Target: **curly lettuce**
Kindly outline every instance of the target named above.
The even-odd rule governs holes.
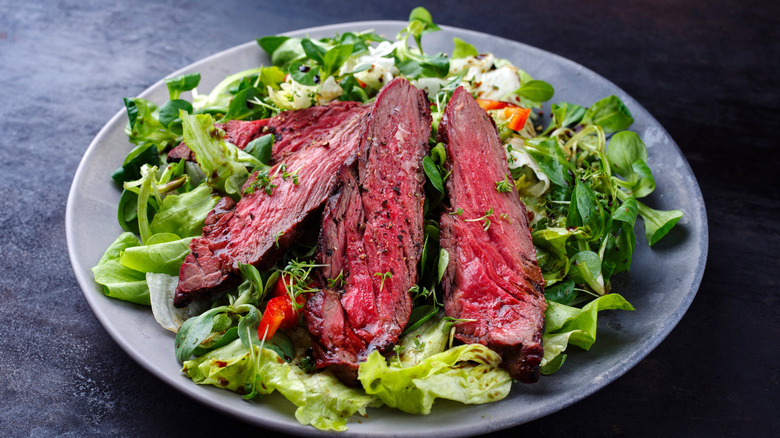
[[[359,367],[359,378],[366,393],[377,397],[388,406],[413,414],[429,414],[436,398],[443,398],[467,404],[480,404],[501,400],[510,392],[512,380],[508,373],[497,366],[502,362],[499,355],[481,344],[462,345],[445,350],[451,326],[446,319],[440,317],[429,322],[405,336],[399,348],[399,354],[388,361],[375,350]]]
[[[367,407],[378,407],[382,403],[375,397],[364,393],[358,389],[348,388],[329,372],[309,374],[296,365],[288,364],[273,351],[253,345],[253,351],[243,345],[239,338],[231,343],[192,360],[184,362],[182,371],[197,384],[206,384],[251,396],[269,394],[276,390],[298,407],[295,413],[296,419],[303,424],[309,424],[319,429],[341,431],[346,430],[346,421],[356,413],[365,416]]]

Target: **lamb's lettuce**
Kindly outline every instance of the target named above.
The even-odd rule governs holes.
[[[624,179],[613,178],[614,182],[625,189],[631,195],[635,198],[642,198],[652,193],[655,188],[655,182],[651,171],[646,162],[648,155],[646,147],[640,137],[632,131],[620,131],[611,137],[606,153],[613,172],[619,175]]]
[[[453,38],[454,48],[452,54],[452,59],[456,59],[465,58],[469,56],[478,56],[478,52],[476,48],[472,45],[457,37]]]
[[[683,212],[679,210],[673,210],[665,211],[653,209],[642,203],[637,201],[638,213],[642,218],[644,223],[646,239],[649,245],[652,246],[668,233],[683,216]]]
[[[138,180],[141,176],[141,169],[144,164],[155,166],[160,165],[160,160],[156,144],[146,142],[136,146],[127,156],[121,167],[114,171],[111,176],[114,181],[121,186],[124,182]]]
[[[422,35],[441,30],[432,20],[431,14],[424,8],[418,6],[410,13],[408,26],[400,31],[395,39],[404,43],[396,48],[394,52],[395,65],[406,78],[413,79],[424,77],[430,77],[443,78],[449,73],[449,58],[442,52],[432,55],[426,55],[423,50],[421,42]],[[406,43],[409,36],[413,37],[417,45],[416,49],[410,48]]]
[[[165,82],[169,92],[169,96],[171,100],[177,100],[182,92],[193,90],[199,83],[201,79],[200,73],[192,73],[188,74],[180,75],[166,79]]]
[[[633,117],[629,110],[619,97],[612,95],[598,101],[587,109],[581,121],[582,125],[596,125],[601,126],[605,133],[610,133],[617,132],[626,129],[632,125],[634,121]]]
[[[293,38],[282,36],[267,36],[257,39],[258,44],[264,49],[271,59],[273,65],[281,68],[286,69],[294,62],[306,57],[302,44],[302,38]]]
[[[158,273],[162,273],[170,275],[178,275],[182,263],[184,259],[189,252],[189,244],[193,238],[189,238],[131,247],[126,249],[121,256],[119,260],[122,265],[128,268],[145,273],[149,272]]]
[[[626,310],[631,311],[635,310],[633,306],[621,296],[613,293],[599,297],[581,308],[577,308],[554,302],[548,301],[548,307],[545,314],[545,333],[543,337],[544,355],[541,365],[541,373],[546,374],[551,374],[558,370],[566,358],[564,352],[570,344],[586,350],[590,349],[596,339],[597,322],[598,312],[605,310]]]
[[[149,291],[144,273],[123,266],[120,262],[122,255],[127,249],[139,246],[140,243],[133,233],[125,232],[118,237],[108,248],[96,266],[92,270],[95,281],[102,286],[105,294],[110,297],[139,304],[150,305]]]
[[[534,103],[541,103],[550,100],[554,94],[554,88],[549,84],[540,80],[530,80],[522,84],[520,88],[513,93]]]

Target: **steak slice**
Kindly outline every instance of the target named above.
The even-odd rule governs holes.
[[[510,192],[498,192],[496,182],[512,181],[508,168],[504,147],[501,143],[494,123],[468,92],[458,87],[449,102],[439,126],[438,137],[446,146],[448,159],[446,165],[451,174],[446,183],[450,204],[441,215],[441,247],[449,253],[449,262],[443,279],[445,310],[448,317],[473,320],[456,324],[456,338],[464,342],[484,344],[503,356],[502,366],[517,380],[529,383],[537,380],[543,352],[541,343],[546,305],[543,292],[544,281],[537,263],[525,208],[513,185]]]
[[[316,106],[300,110],[283,112],[269,121],[267,130],[274,133],[275,141],[272,150],[272,156],[274,160],[278,160],[311,144],[328,141],[328,137],[332,129],[350,119],[357,113],[364,113],[365,110],[361,103],[348,101],[344,102],[334,101],[327,105],[321,106]]]
[[[254,121],[232,120],[215,125],[225,132],[225,139],[239,148],[243,150],[251,141],[263,135],[268,131],[267,127],[273,119],[263,119]]]
[[[340,174],[341,188],[327,204],[324,214],[319,243],[319,261],[327,265],[322,272],[326,279],[343,278],[310,299],[304,310],[304,318],[312,338],[312,346],[317,368],[329,367],[345,384],[356,385],[358,366],[374,349],[386,355],[392,351],[408,321],[412,306],[409,290],[417,281],[423,231],[424,176],[421,163],[426,153],[431,121],[429,105],[426,95],[403,79],[396,79],[385,86],[377,97],[361,139],[360,153],[357,170],[346,168]]]
[[[354,385],[356,374],[352,364],[360,363],[360,356],[368,347],[367,342],[357,334],[342,303],[345,285],[353,290],[360,281],[364,290],[373,293],[373,286],[370,273],[361,258],[366,259],[363,243],[363,232],[365,228],[365,216],[358,186],[355,165],[342,170],[339,176],[340,188],[329,200],[324,210],[318,246],[319,250],[317,257],[318,264],[324,265],[319,272],[325,281],[321,284],[329,286],[309,299],[304,310],[304,317],[311,337],[314,341],[312,346],[317,368],[330,367],[341,381]],[[373,309],[372,305],[365,310]]]
[[[325,141],[335,127],[364,111],[362,105],[358,102],[346,102],[334,101],[326,105],[316,106],[299,110],[285,111],[273,118],[251,121],[243,121],[233,120],[218,126],[225,131],[225,139],[241,149],[245,148],[247,144],[253,140],[269,133],[274,133],[275,141],[272,150],[272,157],[275,163],[286,156],[321,140]]]
[[[323,205],[336,187],[338,170],[355,161],[368,107],[360,107],[360,111],[351,111],[352,117],[322,136],[323,141],[306,147],[290,155],[269,169],[265,179],[256,172],[249,178],[244,187],[245,194],[233,209],[229,216],[225,216],[200,237],[193,239],[190,245],[190,251],[181,267],[174,305],[178,307],[185,306],[194,299],[207,298],[235,284],[239,263],[251,264],[262,270],[270,268],[304,228],[307,220],[318,217]]]
[[[187,145],[184,142],[180,142],[177,146],[172,148],[167,154],[167,162],[177,162],[182,160],[189,161],[195,161],[194,155]]]
[[[198,285],[221,281],[223,274],[222,267],[229,264],[225,250],[228,243],[227,236],[222,231],[233,216],[236,203],[230,197],[223,197],[206,217],[204,223],[202,238],[195,239],[190,243],[191,254],[198,254],[200,263],[184,263],[180,270],[180,287],[184,290],[193,290],[192,294],[187,297],[187,304],[193,299],[203,298],[204,290],[198,288]],[[219,292],[234,285],[232,281],[220,282],[221,287],[213,292]]]

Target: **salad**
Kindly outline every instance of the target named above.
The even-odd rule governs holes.
[[[546,283],[547,308],[542,373],[553,374],[564,364],[569,344],[587,350],[596,340],[597,312],[610,309],[633,310],[632,305],[611,288],[611,277],[629,269],[636,241],[633,227],[638,217],[643,219],[648,244],[657,243],[683,215],[680,211],[656,211],[638,201],[656,188],[643,141],[629,129],[634,119],[619,98],[610,95],[586,107],[564,102],[550,104],[550,123],[541,124],[542,104],[553,98],[554,88],[508,62],[456,38],[451,55],[425,53],[420,42],[425,34],[439,30],[426,9],[415,8],[406,27],[391,40],[370,31],[342,34],[318,40],[272,36],[257,39],[273,63],[229,76],[207,94],[198,93],[198,73],[166,79],[170,101],[159,104],[138,98],[124,99],[128,117],[127,134],[134,147],[112,177],[121,191],[117,219],[125,231],[113,242],[92,272],[108,296],[150,307],[158,323],[177,334],[171,348],[186,375],[196,383],[213,385],[255,400],[276,390],[297,406],[297,420],[321,429],[344,430],[349,417],[383,405],[418,414],[428,414],[437,397],[473,404],[501,400],[512,388],[512,379],[499,367],[500,357],[482,345],[453,345],[452,330],[456,321],[443,316],[440,281],[449,255],[438,247],[440,204],[445,198],[445,149],[435,141],[439,119],[453,90],[460,85],[473,94],[495,122],[506,151],[512,179],[496,183],[496,191],[517,189],[529,212],[538,261]],[[260,136],[241,149],[226,141],[218,124],[233,120],[256,120],[337,100],[370,103],[382,86],[400,75],[428,93],[434,121],[429,154],[423,161],[426,180],[425,232],[418,284],[411,291],[415,305],[407,328],[390,358],[374,352],[358,370],[362,388],[348,388],[328,372],[314,372],[306,330],[298,324],[301,299],[316,290],[315,242],[303,240],[288,250],[274,268],[262,272],[250,265],[241,265],[242,282],[213,302],[195,302],[184,308],[172,307],[180,267],[192,239],[200,235],[206,216],[223,196],[240,199],[245,181],[252,172],[268,172],[273,135]],[[197,161],[168,162],[167,151],[183,142],[197,155]],[[490,211],[481,220],[489,227]],[[192,100],[181,97],[189,90]]]

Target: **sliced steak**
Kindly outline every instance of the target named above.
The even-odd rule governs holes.
[[[326,141],[334,128],[364,110],[359,102],[346,102],[334,101],[326,105],[297,110],[283,112],[272,118],[253,121],[242,121],[234,120],[218,126],[225,131],[225,139],[241,149],[245,148],[248,143],[257,138],[270,133],[274,134],[275,140],[272,150],[272,157],[275,162],[294,152],[319,141]]]
[[[358,365],[375,349],[386,355],[391,352],[408,321],[412,305],[409,289],[418,281],[417,265],[421,254],[423,230],[424,176],[421,162],[426,153],[431,121],[429,105],[426,95],[402,79],[396,79],[382,89],[376,99],[362,136],[357,170],[344,168],[339,177],[341,184],[339,191],[327,204],[320,236],[319,260],[327,265],[322,274],[332,281],[340,276],[343,280],[315,295],[305,306],[304,317],[313,340],[312,345],[317,368],[328,367],[347,384],[356,384]]]
[[[316,106],[300,110],[283,112],[269,121],[267,131],[273,132],[275,140],[272,150],[272,157],[276,160],[280,159],[311,144],[328,141],[328,137],[331,130],[356,114],[365,111],[363,106],[358,102],[347,102],[333,101],[327,105],[321,106]]]
[[[244,195],[229,215],[225,217],[200,237],[193,239],[190,245],[191,252],[185,259],[180,271],[179,282],[174,301],[176,307],[186,306],[192,299],[208,297],[234,284],[237,278],[239,263],[251,264],[262,270],[270,268],[304,228],[308,219],[317,219],[323,205],[336,187],[338,171],[344,166],[354,162],[358,151],[360,135],[364,130],[365,116],[369,107],[360,107],[360,111],[351,111],[352,117],[334,128],[316,144],[312,144],[288,156],[269,170],[265,179],[257,173],[251,175],[244,188]]]
[[[438,132],[439,140],[446,145],[448,160],[446,166],[451,173],[446,182],[450,205],[441,215],[441,247],[449,253],[449,262],[443,281],[446,314],[453,318],[473,320],[457,324],[455,338],[467,343],[481,343],[499,353],[503,359],[501,366],[509,371],[513,378],[523,382],[535,382],[538,378],[543,351],[541,343],[546,305],[543,292],[544,281],[537,263],[525,208],[512,184],[504,149],[492,120],[467,91],[459,87],[454,93],[443,115]],[[512,188],[510,192],[498,192],[495,184],[500,181],[509,181]]]
[[[340,275],[343,279],[344,272],[347,267],[347,235],[362,237],[362,230],[364,219],[362,200],[359,193],[355,166],[351,166],[343,169],[339,174],[339,189],[328,201],[323,213],[318,242],[317,264],[322,265],[319,271],[324,280],[335,281]]]
[[[232,264],[229,256],[225,250],[228,244],[228,235],[223,232],[234,214],[236,203],[229,197],[223,197],[205,219],[201,238],[193,239],[190,245],[191,252],[186,258],[180,270],[178,290],[189,291],[188,295],[183,297],[183,306],[195,299],[202,299],[213,293],[218,293],[234,285],[235,280],[227,269]],[[209,289],[201,287],[205,284],[217,284],[215,288]],[[180,300],[177,293],[176,298]]]
[[[360,287],[369,296],[373,294],[373,283],[364,260],[366,258],[363,243],[365,224],[364,211],[356,177],[356,167],[344,168],[339,176],[340,187],[326,205],[320,230],[318,263],[324,265],[321,272],[327,288],[316,294],[308,301],[304,311],[304,317],[311,337],[314,341],[312,345],[318,368],[331,367],[334,373],[344,382],[354,386],[356,376],[354,365],[366,358],[361,356],[368,348],[367,341],[360,337],[350,321],[350,317],[342,302],[345,286],[352,290]],[[372,312],[371,317],[376,318],[374,305],[367,305],[364,310]]]
[[[167,161],[170,162],[185,160],[186,161],[195,161],[194,155],[187,145],[183,141],[174,147],[170,150],[167,155]]]
[[[225,139],[239,148],[244,149],[249,142],[263,135],[268,131],[266,128],[272,119],[261,119],[252,121],[233,120],[215,125],[219,128],[224,130],[225,134]]]

